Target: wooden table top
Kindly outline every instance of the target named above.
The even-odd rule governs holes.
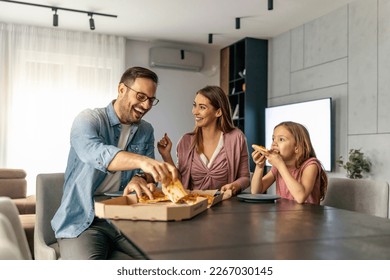
[[[296,259],[300,260],[307,259],[319,260],[324,259],[390,259],[390,220],[359,213],[323,206],[307,204],[300,205],[293,201],[280,199],[273,203],[254,203],[242,202],[234,197],[218,204],[189,220],[172,222],[117,220],[112,220],[113,224],[138,246],[150,259],[237,259],[241,260],[252,259]]]

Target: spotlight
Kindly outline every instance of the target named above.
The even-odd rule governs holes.
[[[57,13],[58,10],[68,11],[69,12],[82,13],[86,14],[91,17],[89,20],[91,30],[95,30],[95,25],[93,17],[93,15],[118,18],[117,17],[117,15],[108,14],[89,11],[80,10],[61,7],[52,6],[39,4],[25,2],[6,0],[0,0],[0,2],[7,2],[17,4],[27,5],[32,6],[51,9],[54,12],[53,17],[53,26],[58,26],[59,20],[59,16]]]
[[[91,16],[90,17],[89,21],[90,27],[91,30],[95,30],[95,25],[93,17],[93,14],[91,13],[87,15]]]
[[[213,34],[211,33],[209,34],[208,35],[208,43],[211,44],[213,43]]]
[[[240,29],[240,17],[236,17],[235,20],[235,27],[236,29]]]
[[[53,26],[57,27],[58,26],[58,22],[59,18],[58,19],[57,9],[53,9],[55,8],[51,9],[55,12],[53,15]]]
[[[268,10],[273,10],[273,0],[268,0]]]

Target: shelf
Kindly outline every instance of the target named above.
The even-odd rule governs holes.
[[[229,94],[229,96],[231,96],[240,95],[246,93],[243,91],[238,91],[240,92],[236,92],[232,94]]]
[[[229,83],[233,83],[242,81],[245,82],[245,78],[243,77],[242,79],[241,77],[233,80],[230,80]]]
[[[229,97],[232,113],[233,114],[237,106],[239,107],[238,114],[238,118],[233,119],[233,123],[245,133],[247,139],[248,149],[253,144],[265,145],[265,109],[267,105],[267,91],[268,51],[268,41],[259,39],[249,38],[245,38],[235,43],[226,47],[221,50],[221,64],[220,79],[221,87]],[[253,171],[255,166],[252,160],[250,160],[251,166],[251,171]],[[241,77],[239,73],[243,73],[245,69],[245,76]]]

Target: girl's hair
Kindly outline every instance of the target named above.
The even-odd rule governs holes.
[[[298,147],[298,152],[296,160],[296,168],[298,168],[308,159],[312,157],[317,158],[315,151],[312,145],[309,133],[305,126],[301,125],[301,124],[289,121],[287,121],[278,124],[275,128],[282,126],[286,128],[293,136],[295,140]],[[326,173],[321,163],[322,170],[321,168],[320,181],[320,199],[323,200],[327,189],[328,181]]]
[[[218,86],[207,86],[197,91],[196,95],[200,94],[208,99],[215,110],[221,109],[221,116],[217,120],[217,128],[224,133],[228,133],[234,129],[234,125],[232,120],[231,107],[227,96],[222,89]],[[192,144],[192,148],[196,148],[198,153],[203,153],[204,149],[203,144],[202,129],[196,126],[193,132],[195,136],[194,142]]]

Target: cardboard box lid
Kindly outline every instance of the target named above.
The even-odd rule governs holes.
[[[172,202],[161,202],[153,204],[145,204],[137,203],[137,199],[136,195],[128,195],[125,196],[109,199],[103,201],[95,202],[95,215],[101,218],[139,220],[162,221],[178,221],[192,218],[193,217],[206,210],[208,205],[206,198],[198,197],[196,201],[193,205],[181,204],[176,204]]]

